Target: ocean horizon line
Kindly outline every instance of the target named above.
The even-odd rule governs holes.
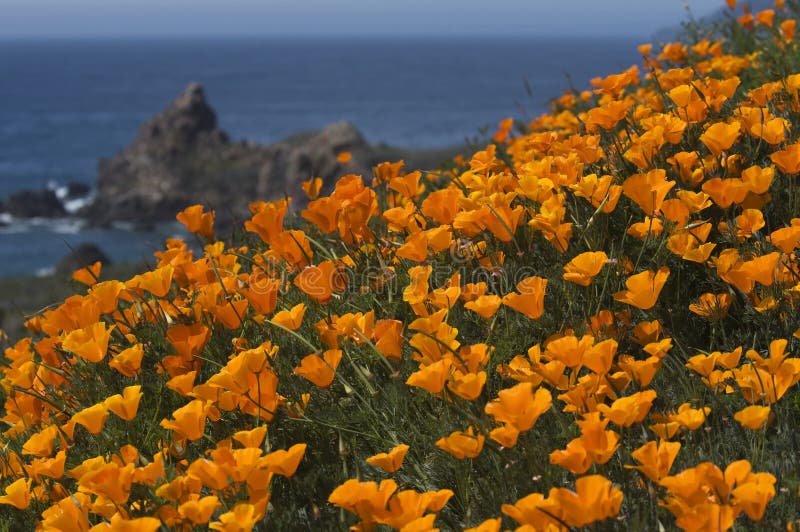
[[[348,41],[377,40],[390,41],[412,39],[423,39],[433,41],[445,41],[455,39],[470,39],[473,43],[487,40],[500,41],[546,41],[559,40],[563,41],[620,40],[618,41],[641,39],[645,41],[654,39],[652,33],[579,33],[573,34],[555,33],[551,34],[505,33],[488,33],[477,35],[468,32],[443,34],[423,32],[373,33],[368,32],[359,34],[327,33],[244,34],[228,33],[187,33],[183,34],[143,33],[122,34],[118,33],[84,34],[0,34],[0,42],[12,42],[93,41],[142,41],[147,40],[170,41],[192,40],[259,41],[293,40],[312,41],[325,40]]]

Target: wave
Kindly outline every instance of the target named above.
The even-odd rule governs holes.
[[[37,230],[44,230],[56,234],[79,234],[87,225],[85,219],[75,218],[39,218],[17,219],[7,213],[2,213],[0,216],[0,234],[12,234],[27,233]]]

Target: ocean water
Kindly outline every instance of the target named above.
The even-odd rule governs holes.
[[[548,102],[570,85],[585,89],[590,78],[618,72],[639,61],[635,38],[430,38],[164,39],[0,40],[0,190],[0,199],[19,189],[73,181],[94,184],[97,159],[111,156],[132,140],[140,124],[165,107],[191,80],[201,82],[223,128],[235,139],[245,138],[268,144],[296,132],[318,128],[344,119],[355,124],[370,142],[417,148],[456,145],[509,115],[528,120],[546,111]],[[138,260],[152,249],[171,228],[155,232],[83,230],[71,222],[17,225],[0,229],[0,277],[45,270],[81,241],[93,241],[117,261]]]

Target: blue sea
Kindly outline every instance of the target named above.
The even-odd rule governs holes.
[[[455,146],[508,116],[529,120],[545,112],[549,101],[571,85],[582,90],[591,78],[625,70],[640,59],[635,49],[640,40],[631,38],[413,38],[268,38],[29,40],[0,40],[0,199],[17,190],[77,181],[93,185],[98,158],[111,156],[133,140],[139,125],[164,108],[191,80],[201,82],[222,126],[232,138],[269,143],[300,131],[317,129],[331,122],[346,120],[356,125],[370,142],[417,148]],[[46,271],[80,242],[96,242],[115,262],[149,260],[164,238],[180,231],[174,225],[147,232],[87,229],[71,219],[38,223],[14,223],[0,230],[0,277]]]

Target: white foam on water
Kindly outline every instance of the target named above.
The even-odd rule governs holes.
[[[18,219],[6,214],[0,214],[0,222],[8,225],[0,226],[0,234],[13,234],[28,233],[35,229],[43,229],[55,234],[78,234],[86,225],[86,221],[78,218],[40,218]]]
[[[94,201],[95,197],[94,191],[90,195],[69,200],[62,200],[62,204],[64,208],[68,213],[72,214],[76,213],[83,208],[89,205]]]
[[[52,276],[55,272],[56,271],[55,267],[43,267],[45,268],[40,268],[36,270],[34,274],[36,278],[37,277],[47,277]]]

